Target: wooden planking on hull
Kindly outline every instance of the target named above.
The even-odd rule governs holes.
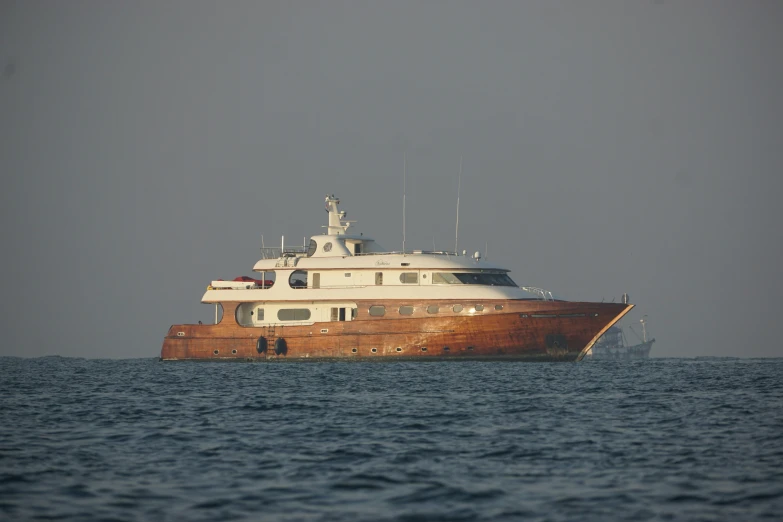
[[[437,302],[443,312],[428,314],[425,309],[432,302],[390,300],[357,302],[359,313],[354,321],[337,321],[289,326],[281,325],[249,327],[241,326],[235,321],[236,302],[224,303],[223,319],[217,325],[173,325],[164,341],[161,353],[162,360],[373,360],[377,359],[416,360],[455,358],[545,361],[573,361],[578,359],[600,335],[634,306],[626,304],[531,300],[516,300],[485,302],[483,311],[454,312],[450,301]],[[371,317],[366,313],[371,305],[384,305],[388,312],[384,317]],[[414,314],[405,317],[394,312],[402,305],[414,306]],[[266,337],[268,347],[264,353],[257,353],[258,336]],[[275,353],[275,341],[280,338],[285,339],[285,352]]]

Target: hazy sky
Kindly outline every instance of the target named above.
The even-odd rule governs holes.
[[[266,244],[318,234],[326,223],[323,195],[336,193],[357,228],[390,250],[402,247],[402,154],[408,158],[406,247],[453,249],[458,163],[463,155],[460,249],[489,251],[489,260],[508,266],[518,284],[540,286],[571,300],[612,300],[627,291],[638,306],[623,324],[635,324],[646,313],[656,356],[783,356],[777,321],[783,320],[783,210],[783,3],[776,1],[539,1],[103,2],[0,1],[0,158],[4,289],[0,355],[118,357],[156,357],[170,324],[212,320],[214,308],[199,301],[210,280],[252,274],[262,233]]]

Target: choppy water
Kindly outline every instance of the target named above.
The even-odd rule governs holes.
[[[229,364],[223,363],[162,363],[155,360],[88,360],[53,357],[36,359],[0,358],[0,518],[11,520],[60,519],[87,520],[631,520],[783,520],[783,359],[600,361],[552,364],[466,362]]]

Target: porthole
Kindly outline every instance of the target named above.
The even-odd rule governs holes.
[[[237,350],[236,349],[232,349],[232,354],[236,355],[237,354]]]
[[[453,306],[453,312],[458,313],[462,311],[463,310],[463,306],[461,304],[457,304]]]
[[[382,305],[374,305],[369,308],[369,315],[374,316],[384,316],[385,314],[385,307]]]
[[[218,355],[219,354],[219,350],[216,349],[213,351],[214,355]]]
[[[480,304],[476,304],[478,305],[475,305],[475,310],[478,311],[482,311],[484,310],[484,306]]]
[[[330,252],[332,248],[332,243],[330,242],[326,242],[323,246],[323,251],[326,252]]]
[[[358,349],[357,351],[357,348],[352,348],[351,351],[353,353],[357,353]]]
[[[396,350],[398,352],[402,352],[402,348],[401,347],[397,347]]]
[[[472,346],[468,346],[467,349],[469,351],[473,351],[474,349],[474,347]]]
[[[421,347],[421,351],[423,352],[427,352],[427,347]]]
[[[498,311],[503,310],[504,306],[500,304],[496,304],[494,308]]]
[[[372,349],[371,347],[371,352],[373,353],[377,353],[377,348],[373,347]]]
[[[177,332],[177,336],[182,337],[186,336],[185,335],[185,332],[181,331],[179,332]]]
[[[444,352],[446,352],[450,351],[450,347],[446,346],[444,346],[443,349]]]
[[[427,308],[427,312],[430,314],[434,314],[438,313],[439,309],[438,305],[429,305]]]
[[[399,311],[400,315],[412,315],[414,310],[415,309],[411,306],[403,305],[404,306],[400,306]]]
[[[328,329],[321,329],[320,332],[322,334],[324,334],[328,333]]]

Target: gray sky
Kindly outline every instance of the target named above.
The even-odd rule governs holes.
[[[156,356],[170,324],[211,320],[215,309],[199,301],[210,280],[252,274],[262,233],[267,244],[317,234],[326,221],[323,195],[336,193],[357,228],[391,250],[402,246],[402,154],[408,156],[407,247],[453,249],[457,173],[460,155],[464,156],[459,249],[489,250],[489,259],[509,267],[517,283],[542,287],[573,300],[612,300],[627,291],[637,305],[626,325],[646,314],[656,356],[738,355],[783,356],[777,322],[783,318],[782,238],[783,144],[783,3],[774,1],[370,2],[48,2],[0,1],[0,157],[4,288],[1,355],[116,357]]]

